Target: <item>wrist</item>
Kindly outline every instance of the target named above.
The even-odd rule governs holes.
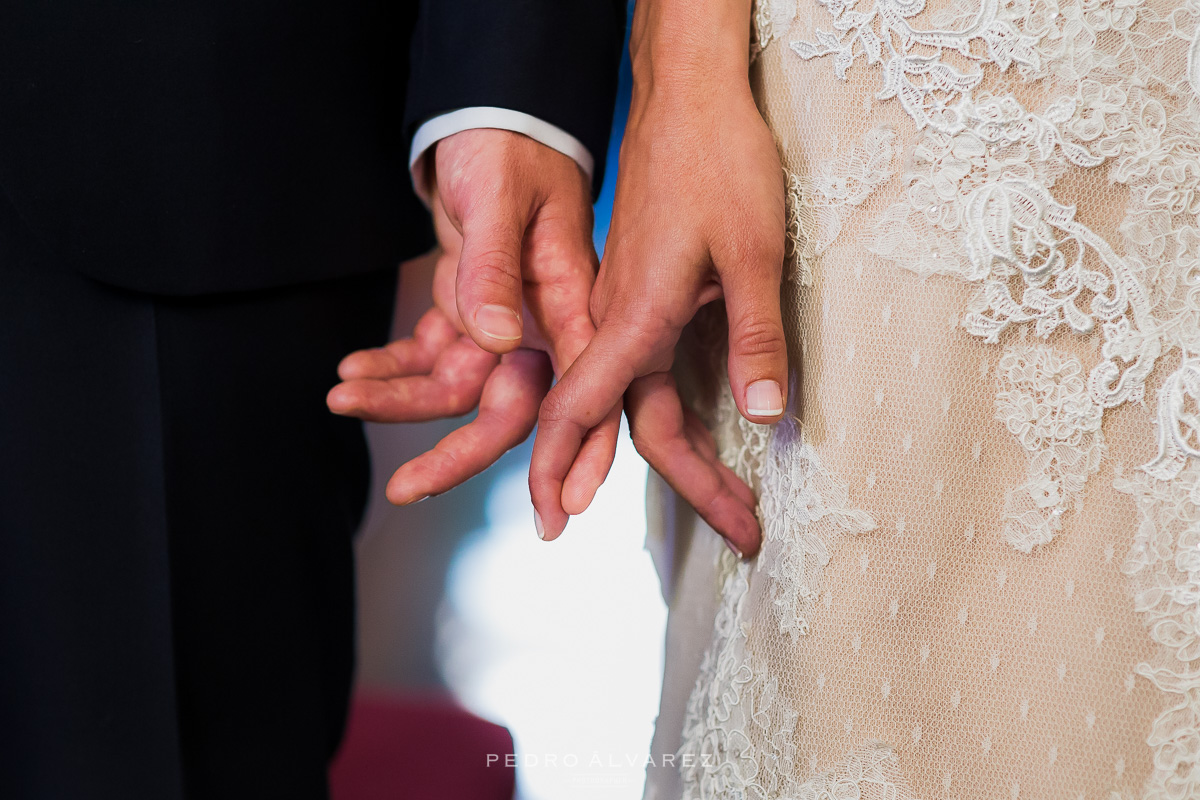
[[[673,93],[749,89],[748,83],[751,0],[638,0],[631,29],[630,52],[635,86]]]

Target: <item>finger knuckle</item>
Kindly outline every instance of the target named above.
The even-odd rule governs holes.
[[[431,451],[431,459],[430,472],[447,476],[458,476],[470,471],[461,463],[459,455],[451,449],[441,448]]]
[[[777,270],[781,268],[785,252],[785,237],[783,233],[772,228],[752,236],[748,246],[747,258],[756,265]]]
[[[589,313],[593,323],[597,326],[603,324],[606,318],[609,304],[607,294],[609,294],[598,284],[589,297]]]
[[[586,408],[573,403],[561,396],[556,397],[548,396],[543,403],[538,415],[538,425],[544,429],[565,429],[581,441],[585,438],[590,428],[582,414],[586,414]]]
[[[713,521],[719,519],[720,514],[725,498],[719,493],[703,495],[697,510],[706,521]]]
[[[630,431],[630,436],[637,452],[648,462],[653,465],[659,463],[661,452],[661,443],[654,437],[647,434],[643,431],[639,429],[634,429]]]
[[[446,400],[446,405],[448,413],[452,416],[457,417],[463,416],[473,410],[476,404],[476,399],[471,392],[455,389],[451,389],[447,395]]]
[[[626,304],[625,310],[619,317],[620,326],[632,337],[641,342],[656,342],[671,337],[679,331],[687,321],[685,315],[686,309],[677,309],[666,307],[655,298],[631,298]]]
[[[475,289],[484,292],[511,294],[520,290],[522,283],[521,276],[510,267],[519,264],[518,257],[503,248],[493,248],[482,252],[472,258],[468,266],[466,278]]]
[[[538,424],[543,427],[552,427],[572,423],[572,411],[569,404],[560,392],[551,392],[544,400],[539,410],[538,417]]]
[[[764,226],[759,220],[734,217],[714,244],[714,255],[720,263],[734,269],[752,271],[757,274],[781,272],[785,252],[785,235],[782,229],[776,230],[771,226]]]
[[[743,322],[734,330],[733,345],[736,355],[744,357],[778,357],[787,352],[783,332],[777,322],[761,319],[751,319]]]

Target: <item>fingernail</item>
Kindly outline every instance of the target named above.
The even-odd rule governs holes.
[[[545,540],[545,532],[543,523],[539,513],[535,509],[534,514],[534,519],[536,531],[539,539]]]
[[[783,403],[782,394],[779,384],[773,380],[761,380],[751,383],[746,389],[746,406],[748,415],[770,417],[783,413]]]
[[[478,309],[475,316],[475,324],[484,333],[493,339],[508,341],[519,340],[522,336],[522,326],[520,318],[509,308],[501,305],[489,304]]]
[[[739,560],[744,557],[740,550],[731,542],[727,539],[723,539],[724,543],[728,548]]]

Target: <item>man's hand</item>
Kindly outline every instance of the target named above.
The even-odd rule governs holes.
[[[387,497],[400,505],[448,490],[477,474],[530,434],[553,373],[561,373],[575,360],[594,332],[587,306],[596,268],[589,180],[571,159],[521,134],[489,129],[463,131],[440,141],[433,152],[430,197],[441,252],[434,277],[434,307],[421,319],[412,338],[349,355],[338,368],[343,382],[330,391],[327,403],[334,412],[382,422],[412,422],[465,414],[478,406],[477,418],[446,437],[433,450],[400,467],[388,484]],[[576,487],[571,507],[583,511],[606,476],[615,452],[620,407],[605,417],[581,451],[569,487]]]
[[[626,397],[632,436],[641,455],[739,552],[751,556],[761,541],[751,492],[719,462],[709,434],[682,404],[669,373],[680,331],[702,305],[724,296],[729,322],[729,379],[738,408],[751,422],[768,423],[780,420],[786,403],[787,361],[779,301],[785,222],[782,170],[775,144],[751,97],[744,31],[748,24],[749,4],[726,0],[671,0],[639,3],[632,43],[635,81],[633,103],[622,149],[612,228],[590,304],[597,334],[543,403],[529,480],[534,503],[552,539],[567,521],[563,484],[584,438]]]

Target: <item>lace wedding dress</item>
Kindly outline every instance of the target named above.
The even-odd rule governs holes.
[[[665,497],[657,503],[675,548],[657,543],[671,601],[667,678],[646,795],[657,800],[808,800],[984,798],[1055,800],[1200,798],[1200,228],[1200,2],[1171,0],[759,0],[754,10],[752,84],[787,171],[789,252],[783,295],[794,379],[788,416],[772,429],[743,422],[718,380],[723,363],[699,363],[689,391],[716,432],[723,456],[759,493],[765,545],[756,561],[740,564]],[[711,320],[696,326],[697,354],[717,350],[724,334]]]

